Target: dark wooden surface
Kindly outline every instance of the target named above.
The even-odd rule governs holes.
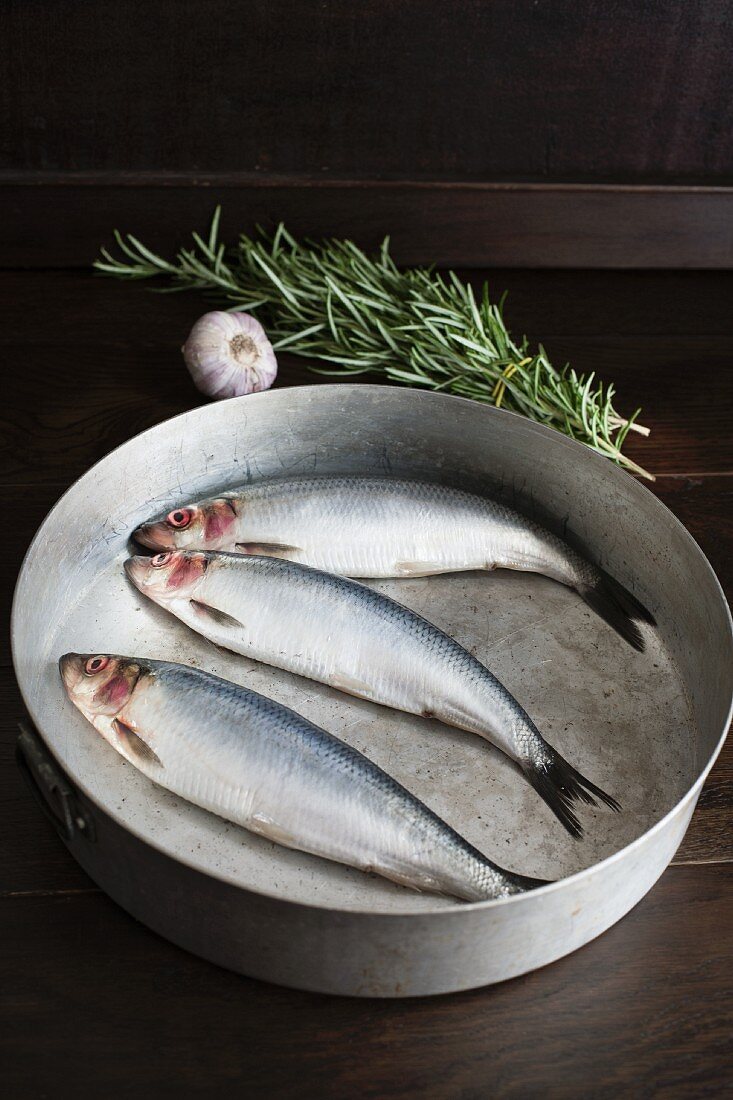
[[[53,5],[6,0],[2,8],[5,64],[0,82],[0,169],[239,171],[338,178],[733,183],[730,57],[733,49],[730,0],[492,0],[402,0],[250,0],[245,5],[227,0],[87,0],[82,4]]]
[[[0,1060],[4,1096],[74,1096],[455,1097],[714,1097],[733,1086],[729,1040],[733,1023],[733,743],[725,749],[705,788],[691,827],[671,869],[632,913],[605,935],[568,959],[499,987],[438,999],[392,1002],[342,1000],[288,991],[229,974],[167,944],[108,901],[75,865],[28,795],[12,761],[16,717],[21,710],[5,635],[0,648],[0,968]],[[3,608],[7,612],[15,574],[34,529],[67,485],[107,451],[149,425],[201,402],[183,369],[178,348],[203,304],[194,295],[162,297],[72,271],[0,272],[0,336],[4,389],[0,415],[0,483],[5,514]],[[633,455],[660,475],[654,489],[698,539],[733,596],[733,445],[733,320],[730,309],[733,275],[721,273],[493,271],[487,273],[494,289],[510,288],[507,313],[514,329],[544,342],[551,356],[616,380],[622,409],[642,404],[653,436],[633,443]],[[318,381],[293,359],[283,361],[279,385]]]
[[[168,256],[190,239],[190,231],[207,227],[216,204],[223,205],[222,238],[234,242],[239,231],[260,225],[272,227],[282,220],[294,234],[314,238],[351,235],[365,248],[376,248],[389,233],[395,259],[402,264],[433,263],[437,255],[445,265],[539,268],[733,268],[733,187],[682,187],[544,183],[536,184],[431,181],[336,180],[309,176],[274,177],[256,173],[66,172],[0,172],[0,200],[5,215],[0,221],[0,267],[87,267],[103,244],[111,244],[113,228],[133,233],[154,249]]]
[[[732,0],[427,0],[206,0],[91,0],[66,6],[6,0],[0,14],[5,63],[0,70],[0,266],[86,266],[116,224],[169,251],[186,231],[207,223],[216,202],[223,202],[229,225],[238,229],[285,219],[296,234],[355,236],[369,247],[390,233],[398,262],[556,268],[733,268],[733,102],[730,59],[733,48]]]

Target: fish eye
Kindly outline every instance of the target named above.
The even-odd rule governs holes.
[[[187,508],[180,508],[170,512],[166,518],[166,523],[171,527],[181,530],[187,528],[190,524],[193,517],[193,513],[191,509]]]
[[[160,568],[166,565],[172,559],[172,552],[168,551],[168,552],[159,553],[155,555],[150,559],[150,563],[153,568]]]
[[[103,655],[98,655],[89,658],[85,664],[85,672],[89,675],[95,674],[103,670],[109,664],[110,658]]]

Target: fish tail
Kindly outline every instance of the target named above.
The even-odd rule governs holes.
[[[543,886],[551,884],[554,880],[548,880],[521,875],[513,873],[505,872],[509,881],[512,892],[520,893],[537,889]]]
[[[637,623],[638,619],[655,626],[655,618],[640,601],[620,583],[602,570],[598,570],[597,579],[593,585],[577,585],[577,590],[585,602],[635,649],[641,653],[645,650],[645,642]]]
[[[475,861],[474,872],[469,881],[457,887],[453,884],[447,888],[446,892],[470,901],[492,900],[533,890],[549,884],[554,881],[522,875],[499,866],[474,849]]]
[[[541,760],[524,763],[523,770],[528,780],[559,820],[573,837],[582,838],[583,829],[572,805],[575,801],[595,806],[598,800],[617,813],[621,808],[619,802],[586,778],[566,761],[547,744]]]

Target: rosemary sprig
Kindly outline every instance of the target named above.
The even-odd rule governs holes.
[[[485,283],[479,297],[451,271],[445,275],[430,268],[398,269],[391,257],[388,237],[377,256],[368,256],[349,240],[328,240],[318,243],[296,241],[281,223],[272,235],[260,230],[255,238],[242,235],[237,246],[229,250],[219,239],[220,208],[216,209],[207,239],[194,232],[192,247],[181,249],[172,262],[153,253],[132,235],[114,234],[121,254],[118,258],[105,249],[94,265],[99,272],[125,279],[165,278],[170,281],[169,290],[200,289],[212,292],[232,309],[257,312],[276,348],[334,365],[318,372],[343,377],[374,371],[407,385],[443,391],[508,408],[554,428],[582,442],[636,474],[653,480],[652,476],[621,452],[630,429],[649,435],[636,421],[639,410],[626,420],[613,409],[614,387],[569,368],[554,369],[541,346],[533,353],[525,337],[518,343],[511,338],[503,318],[504,299],[492,303]]]

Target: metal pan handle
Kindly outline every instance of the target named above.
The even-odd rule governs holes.
[[[16,745],[16,762],[30,791],[41,810],[64,841],[69,842],[80,834],[93,842],[95,838],[94,823],[90,813],[80,802],[77,794],[63,773],[51,757],[35,729],[27,721],[20,721],[19,726],[20,732]]]

